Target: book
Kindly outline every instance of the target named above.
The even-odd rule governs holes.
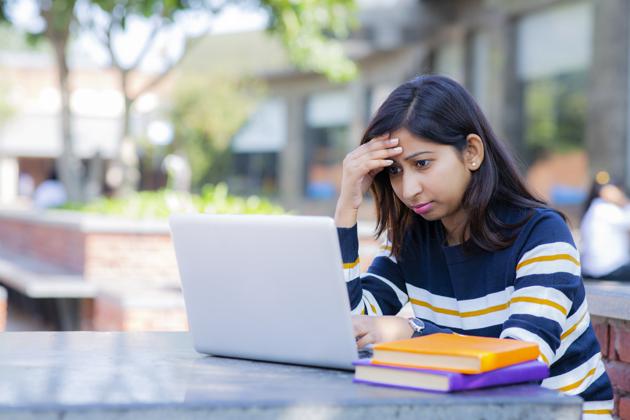
[[[372,363],[442,370],[471,374],[484,372],[535,359],[539,356],[539,349],[537,344],[518,340],[439,333],[421,337],[376,344],[374,348]]]
[[[529,361],[478,374],[464,374],[455,372],[372,364],[369,360],[364,359],[354,362],[355,372],[354,382],[374,385],[389,386],[417,390],[447,392],[475,389],[493,386],[543,380],[549,375],[549,370],[546,364],[536,360]]]

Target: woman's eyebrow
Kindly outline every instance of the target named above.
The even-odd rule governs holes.
[[[421,152],[417,152],[410,155],[405,158],[404,159],[404,160],[408,160],[413,158],[419,155],[423,154],[427,154],[434,153],[431,151],[419,151]]]

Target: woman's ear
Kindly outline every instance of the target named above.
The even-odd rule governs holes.
[[[466,138],[467,144],[464,150],[464,163],[468,169],[472,171],[476,171],[481,165],[484,159],[484,145],[482,139],[476,134],[469,134]]]

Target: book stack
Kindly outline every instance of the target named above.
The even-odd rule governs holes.
[[[356,361],[354,382],[421,390],[447,392],[542,380],[550,374],[547,365],[537,360],[539,349],[537,344],[508,339],[437,333],[427,336],[378,344],[374,346],[372,359]]]

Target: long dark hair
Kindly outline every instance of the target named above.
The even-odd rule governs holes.
[[[497,205],[503,203],[520,208],[527,209],[546,207],[546,203],[532,195],[528,190],[514,160],[503,143],[498,140],[481,110],[473,98],[460,84],[446,77],[434,75],[418,76],[396,88],[382,104],[369,124],[360,144],[368,142],[373,138],[403,128],[415,135],[430,141],[453,146],[461,153],[466,146],[468,134],[477,134],[483,141],[485,153],[481,166],[474,172],[463,198],[462,205],[468,216],[463,232],[469,232],[470,240],[463,245],[470,250],[471,244],[487,251],[503,249],[513,244],[516,234],[505,234],[526,223],[532,213],[517,224],[508,224],[500,220],[497,213]],[[417,216],[399,200],[392,189],[387,171],[383,170],[377,174],[371,187],[377,208],[377,237],[387,230],[392,244],[392,255],[400,257],[402,243],[405,233],[417,224],[429,223]]]

